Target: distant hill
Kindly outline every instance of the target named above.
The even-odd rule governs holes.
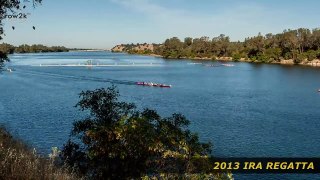
[[[145,43],[141,44],[137,43],[139,44],[123,44],[117,45],[110,50],[113,52],[124,52],[138,54],[149,54],[153,53],[155,48],[161,45],[159,44],[151,44]]]

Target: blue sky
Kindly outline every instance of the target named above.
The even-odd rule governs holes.
[[[316,0],[305,0],[301,1],[297,0],[43,0],[43,4],[35,9],[26,10],[31,13],[27,20],[4,20],[6,37],[5,35],[3,42],[10,43],[16,45],[27,44],[63,45],[68,47],[85,48],[92,48],[111,49],[115,44],[126,43],[141,43],[145,42],[150,43],[161,43],[167,38],[175,36],[182,39],[187,36],[194,37],[208,36],[213,37],[222,34],[227,34],[233,41],[242,40],[246,37],[257,35],[259,31],[264,34],[269,32],[274,33],[278,33],[288,28],[292,29],[302,27],[314,29],[320,27],[320,12],[318,9],[320,6],[320,1]],[[11,25],[16,27],[14,31],[11,29]],[[31,28],[33,26],[37,27],[35,31]]]

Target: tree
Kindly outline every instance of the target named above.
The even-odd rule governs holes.
[[[190,37],[186,37],[184,40],[184,48],[185,48],[192,45],[192,40],[194,40]]]
[[[282,35],[279,43],[282,50],[282,52],[283,56],[287,59],[293,59],[297,56],[296,51],[298,47],[298,40],[296,34],[296,32],[291,30],[285,30]]]
[[[191,50],[194,55],[198,57],[207,57],[208,55],[209,48],[210,48],[208,40],[207,42],[207,37],[200,37],[202,38],[197,38],[193,39],[192,47]]]
[[[313,50],[317,50],[320,49],[320,29],[314,29],[312,32],[311,40],[312,42],[312,46]]]
[[[228,52],[230,44],[230,39],[229,37],[224,35],[225,34],[220,34],[217,38],[218,47],[219,51],[220,51],[219,56],[226,56],[230,54]]]
[[[9,57],[8,59],[7,54],[9,54],[13,53],[14,49],[14,47],[12,45],[4,43],[0,44],[0,70],[2,69],[3,65],[6,61],[9,61]]]
[[[0,40],[2,40],[2,36],[4,32],[3,28],[3,24],[2,21],[5,17],[5,16],[8,12],[15,13],[23,8],[21,6],[21,1],[19,0],[0,0]],[[3,65],[4,62],[9,61],[9,59],[6,52],[0,52],[0,70]],[[36,4],[42,2],[42,0],[32,0],[32,1],[34,8]]]
[[[9,57],[8,59],[7,54],[1,51],[0,52],[0,71],[2,69],[3,65],[6,61],[9,61]]]
[[[62,153],[62,159],[70,166],[74,168],[80,173],[86,176],[90,179],[100,179],[104,178],[115,179],[139,178],[149,173],[172,172],[186,173],[195,171],[200,172],[208,167],[208,156],[211,151],[211,147],[210,143],[201,143],[197,134],[192,133],[187,128],[190,122],[182,114],[173,114],[171,117],[165,118],[160,117],[155,110],[146,109],[141,112],[137,111],[134,104],[118,101],[119,93],[114,86],[106,89],[99,89],[92,91],[87,91],[80,94],[81,99],[77,105],[83,111],[89,111],[91,115],[81,121],[75,121],[70,140],[64,146]],[[195,162],[194,158],[203,157],[202,161]]]
[[[300,54],[304,52],[306,50],[310,49],[311,45],[311,31],[308,29],[304,28],[300,28],[296,30],[298,43],[298,49]]]
[[[224,35],[225,34],[221,34],[218,36],[213,38],[211,42],[211,52],[216,56],[224,56],[231,55],[230,50],[231,42],[230,44],[230,39],[229,37]]]
[[[180,40],[179,38],[175,37],[168,39],[164,42],[164,47],[163,51],[164,57],[169,58],[180,58],[182,55],[183,44]]]
[[[247,49],[248,53],[248,57],[257,58],[263,54],[264,54],[264,38],[259,32],[258,36],[253,37],[245,40],[245,45]]]

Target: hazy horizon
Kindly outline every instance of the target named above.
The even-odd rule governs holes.
[[[9,43],[14,45],[29,44],[42,44],[50,46],[57,45],[65,46],[69,48],[111,49],[115,44],[130,43],[162,43],[166,38],[175,37],[179,38],[208,36],[211,38],[223,34],[230,36],[232,41],[242,41],[247,37],[257,35],[260,31],[262,34],[271,33],[279,33],[286,29],[293,29],[301,27],[311,29],[320,27],[318,20],[320,13],[317,9],[320,5],[320,1],[313,0],[296,2],[287,0],[279,1],[273,0],[265,1],[242,0],[236,1],[228,0],[224,1],[214,0],[210,1],[206,0],[199,2],[188,0],[177,0],[173,1],[167,0],[108,0],[104,1],[100,0],[93,2],[82,0],[76,0],[66,1],[58,0],[54,1],[44,0],[42,4],[35,9],[30,8],[28,12],[31,13],[26,20],[4,20],[5,37],[1,42]],[[36,26],[36,30],[32,30],[32,26]],[[15,26],[15,30],[12,30],[11,26]]]

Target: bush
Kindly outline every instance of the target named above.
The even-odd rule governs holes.
[[[270,48],[265,50],[265,55],[269,61],[271,58],[271,60],[275,60],[278,61],[280,56],[281,56],[281,49],[279,48]]]
[[[310,50],[302,54],[309,60],[310,61],[311,61],[315,59],[317,59],[318,52],[313,50]]]
[[[232,58],[234,61],[238,61],[242,58],[240,54],[239,53],[235,53],[232,57]]]
[[[82,120],[75,122],[70,139],[64,146],[61,157],[69,165],[73,167],[80,173],[86,176],[90,179],[101,179],[107,177],[111,179],[124,179],[139,178],[153,174],[159,174],[162,172],[178,172],[182,173],[195,172],[200,172],[208,170],[209,165],[210,143],[201,143],[197,134],[192,133],[187,128],[190,122],[182,114],[173,114],[171,117],[165,118],[160,117],[156,111],[147,109],[141,112],[137,111],[134,104],[118,101],[119,93],[114,86],[106,89],[99,89],[92,91],[87,91],[80,94],[81,99],[77,105],[82,111],[90,111],[90,116]],[[193,161],[198,158],[202,158],[201,163]]]
[[[257,62],[270,63],[272,60],[270,57],[264,54],[259,54],[256,58],[256,60]]]

